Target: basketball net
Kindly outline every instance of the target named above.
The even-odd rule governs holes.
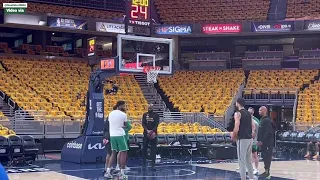
[[[161,68],[157,66],[153,67],[154,66],[145,66],[143,69],[144,73],[146,73],[147,77],[147,82],[151,84],[154,83],[158,82],[157,81],[157,77],[159,72]]]

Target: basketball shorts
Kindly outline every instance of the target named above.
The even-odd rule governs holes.
[[[112,136],[114,137],[110,137],[111,145],[112,152],[113,151],[120,152],[124,151],[128,151],[128,147],[127,140],[125,137],[126,136]]]
[[[254,153],[258,151],[258,146],[256,145],[252,145],[252,153]]]

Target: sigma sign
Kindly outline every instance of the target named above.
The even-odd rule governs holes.
[[[165,25],[163,26],[159,26],[155,27],[155,32],[156,34],[165,35],[176,35],[191,34],[192,32],[192,25]]]

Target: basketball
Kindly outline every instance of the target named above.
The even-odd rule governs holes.
[[[156,133],[152,131],[151,132],[147,134],[148,139],[152,140],[156,137]]]

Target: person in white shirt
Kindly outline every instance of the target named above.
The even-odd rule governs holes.
[[[111,171],[111,167],[115,159],[117,153],[118,153],[119,159],[120,168],[121,178],[126,179],[127,179],[126,175],[124,174],[126,165],[126,155],[129,148],[128,147],[127,140],[125,136],[125,132],[123,128],[126,127],[127,119],[127,115],[125,112],[125,102],[123,101],[118,101],[115,107],[116,109],[109,113],[108,120],[109,120],[110,142],[111,144],[112,154],[110,158],[105,176],[107,178],[112,178],[112,176],[110,172]]]

